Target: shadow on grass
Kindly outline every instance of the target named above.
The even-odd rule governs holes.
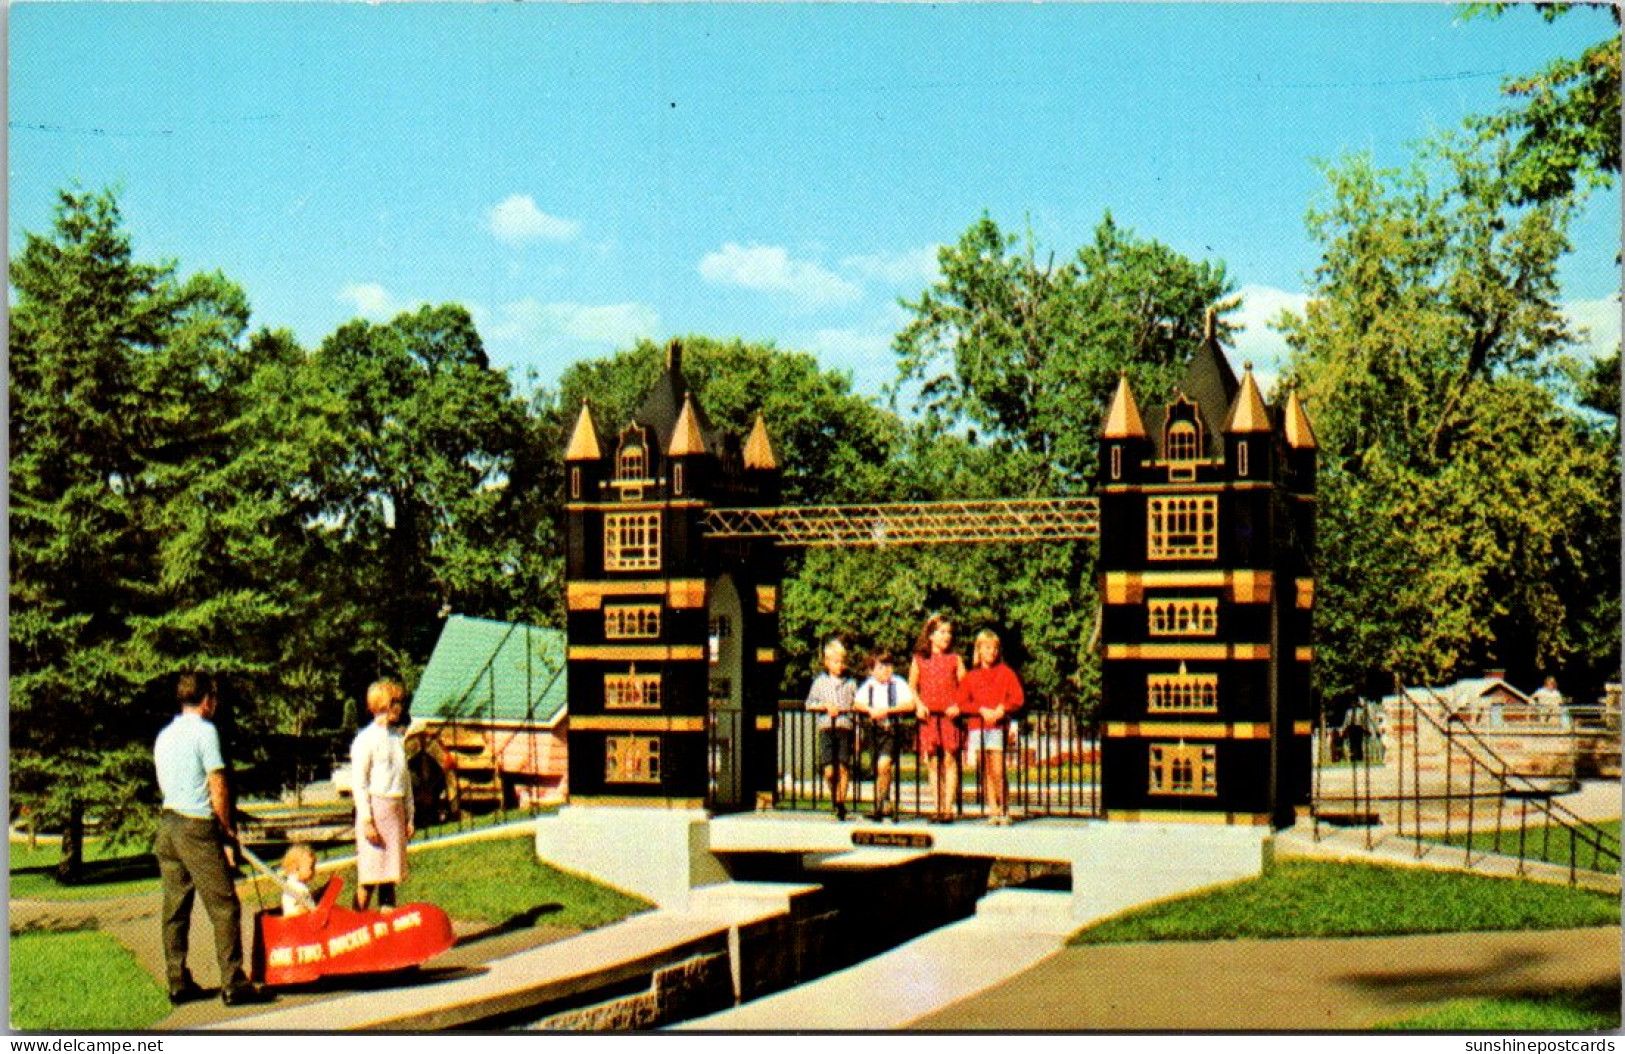
[[[84,888],[159,878],[159,870],[156,858],[149,854],[143,854],[96,861],[85,861],[72,881],[59,882],[56,864],[11,868],[12,876],[32,876],[54,882],[64,887]]]
[[[501,922],[471,933],[458,939],[457,945],[461,947],[497,938],[505,935],[530,929],[536,926],[543,917],[560,913],[564,910],[564,905],[556,902],[550,902],[533,907],[523,912],[513,915]]]

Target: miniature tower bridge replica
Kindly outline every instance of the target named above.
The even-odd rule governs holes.
[[[806,507],[780,505],[781,472],[762,416],[745,438],[718,434],[683,377],[680,344],[672,344],[663,373],[633,418],[607,437],[583,404],[566,451],[569,731],[569,786],[572,805],[727,812],[771,805],[778,774],[775,727],[780,670],[778,635],[780,546],[864,546],[1098,539],[1104,608],[1101,805],[1107,819],[1288,826],[1310,793],[1309,641],[1316,450],[1309,423],[1294,393],[1279,408],[1266,405],[1249,370],[1239,382],[1210,336],[1167,403],[1142,415],[1126,377],[1120,381],[1101,433],[1097,498]]]

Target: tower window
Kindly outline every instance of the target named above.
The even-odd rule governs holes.
[[[673,478],[674,494],[679,496],[683,493],[684,479],[683,464],[680,462],[673,466]]]
[[[1198,636],[1207,637],[1216,636],[1218,598],[1180,598],[1153,599],[1148,601],[1149,631],[1151,636]]]
[[[1237,474],[1241,477],[1245,477],[1249,475],[1249,452],[1247,440],[1239,440],[1237,450]]]
[[[1180,420],[1173,423],[1167,431],[1166,455],[1168,461],[1193,461],[1199,456],[1199,434],[1193,422]]]
[[[1152,712],[1171,712],[1180,713],[1217,711],[1218,674],[1189,674],[1182,665],[1177,674],[1157,674],[1148,676],[1148,709]]]
[[[661,618],[662,610],[659,605],[606,605],[604,609],[605,623],[605,635],[606,639],[659,638],[661,631]]]
[[[1152,744],[1150,748],[1150,793],[1162,795],[1189,795],[1216,796],[1216,749],[1209,745],[1188,745],[1181,743]]]
[[[607,514],[604,519],[604,566],[606,571],[631,571],[658,570],[661,565],[661,518],[658,512]]]
[[[1147,504],[1148,526],[1148,558],[1154,560],[1195,559],[1211,559],[1217,557],[1217,495],[1148,498]]]
[[[606,778],[607,782],[658,783],[660,779],[660,738],[653,736],[612,736],[605,739],[606,762]]]
[[[661,702],[661,678],[659,674],[639,674],[635,670],[622,674],[606,674],[604,680],[604,704],[606,709],[659,709]]]
[[[570,471],[570,495],[572,499],[579,499],[581,495],[581,483],[580,468],[572,467]]]
[[[1110,472],[1112,480],[1117,480],[1121,478],[1122,472],[1122,450],[1120,445],[1114,444],[1111,449],[1110,458]]]

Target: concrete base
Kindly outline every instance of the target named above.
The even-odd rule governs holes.
[[[694,888],[727,881],[728,875],[710,850],[707,811],[605,806],[567,806],[554,815],[537,819],[535,842],[538,859],[562,869],[575,872],[654,902],[665,910],[686,911]]]
[[[1273,848],[1273,835],[1267,828],[1161,823],[1096,823],[1083,832],[1072,860],[1073,918],[1078,923],[1091,922],[1143,904],[1178,896],[1209,886],[1255,877],[1263,872]]]

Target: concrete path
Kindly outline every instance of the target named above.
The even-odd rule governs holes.
[[[1256,940],[1203,943],[1164,942],[1068,948],[1017,977],[940,1010],[906,1021],[907,1028],[929,1030],[1074,1030],[1317,1031],[1362,1030],[1422,1013],[1452,999],[1541,993],[1556,988],[1606,986],[1618,993],[1620,981],[1621,928],[1595,929],[1328,940]]]

